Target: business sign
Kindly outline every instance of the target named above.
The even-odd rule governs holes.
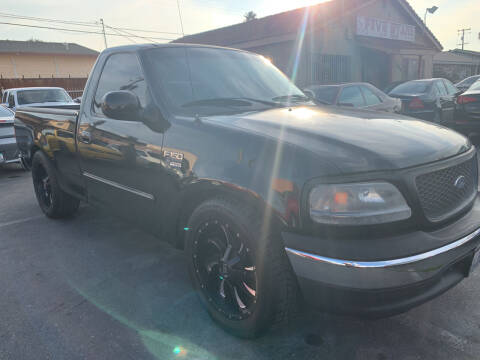
[[[415,26],[395,23],[384,20],[374,18],[359,16],[357,18],[357,35],[388,39],[415,42]]]

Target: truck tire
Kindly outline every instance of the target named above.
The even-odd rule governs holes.
[[[38,150],[34,155],[32,162],[32,176],[35,193],[40,207],[47,217],[57,219],[71,216],[77,211],[80,202],[79,200],[64,192],[59,186],[56,173],[50,161],[44,153]]]
[[[230,333],[243,338],[253,338],[259,336],[272,325],[289,319],[296,312],[298,291],[295,277],[278,235],[273,231],[262,231],[262,217],[249,207],[223,198],[217,198],[203,202],[193,212],[188,222],[185,246],[188,258],[189,270],[194,287],[213,320]]]

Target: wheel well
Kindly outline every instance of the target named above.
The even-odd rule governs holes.
[[[203,202],[215,198],[224,198],[233,200],[236,202],[246,204],[251,206],[261,213],[265,207],[263,203],[251,193],[230,190],[225,188],[216,188],[195,192],[194,196],[188,196],[188,201],[183,201],[180,203],[184,204],[180,209],[176,229],[176,246],[183,249],[185,237],[185,227],[193,211]]]
[[[38,146],[34,145],[31,149],[28,157],[24,158],[27,163],[30,167],[32,166],[33,158],[36,152],[40,150],[40,148]]]

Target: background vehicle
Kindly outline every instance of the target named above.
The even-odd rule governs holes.
[[[402,113],[407,115],[437,123],[452,122],[455,108],[455,99],[459,91],[449,80],[439,78],[437,79],[430,79],[414,80],[403,83],[395,87],[389,92],[389,96],[396,98],[401,99],[402,103]]]
[[[175,44],[112,47],[101,53],[87,83],[81,103],[76,110],[25,107],[16,111],[15,126],[20,149],[31,163],[34,188],[41,210],[52,219],[73,215],[82,201],[108,208],[111,212],[149,228],[185,251],[193,285],[211,317],[224,328],[242,337],[253,337],[294,313],[300,292],[309,303],[343,313],[385,316],[404,311],[439,295],[462,280],[477,263],[480,228],[480,202],[477,198],[478,179],[476,150],[464,136],[444,128],[395,114],[334,107],[317,107],[276,68],[263,57],[243,51],[215,47]]]
[[[14,111],[20,106],[51,107],[59,107],[66,108],[77,105],[63,88],[51,87],[32,87],[30,88],[19,88],[9,89],[6,91],[7,97],[6,102],[8,107]]]
[[[451,127],[460,132],[468,136],[476,136],[480,135],[480,81],[477,81],[466,91],[458,97],[456,103],[457,103],[455,113],[455,120]]]
[[[18,149],[15,137],[14,128],[14,112],[7,108],[0,106],[0,165],[17,162],[21,162],[20,157],[20,153]]]
[[[470,76],[456,84],[454,85],[460,90],[458,91],[464,92],[478,80],[480,79],[480,75],[473,75],[475,76]]]
[[[392,98],[387,95],[372,85],[367,83],[347,83],[349,84],[329,85],[316,85],[305,88],[304,92],[317,102],[321,104],[344,106],[380,111],[397,112],[401,110],[401,102],[397,99]]]
[[[5,105],[3,106],[8,107],[8,96],[9,90],[7,89],[8,90],[3,90],[2,95],[1,105]]]
[[[407,81],[395,81],[386,86],[383,90],[384,93],[387,94],[394,88],[399,85]]]

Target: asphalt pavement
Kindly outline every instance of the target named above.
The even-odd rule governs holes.
[[[14,166],[0,170],[0,359],[217,359],[361,359],[376,360],[399,359],[476,359],[480,359],[480,270],[476,271],[472,276],[442,296],[405,314],[375,321],[346,318],[310,311],[302,313],[294,323],[271,332],[258,340],[241,340],[226,334],[211,321],[192,291],[183,252],[119,219],[113,218],[87,205],[82,206],[77,216],[68,220],[53,221],[43,216],[34,197],[30,174]]]

